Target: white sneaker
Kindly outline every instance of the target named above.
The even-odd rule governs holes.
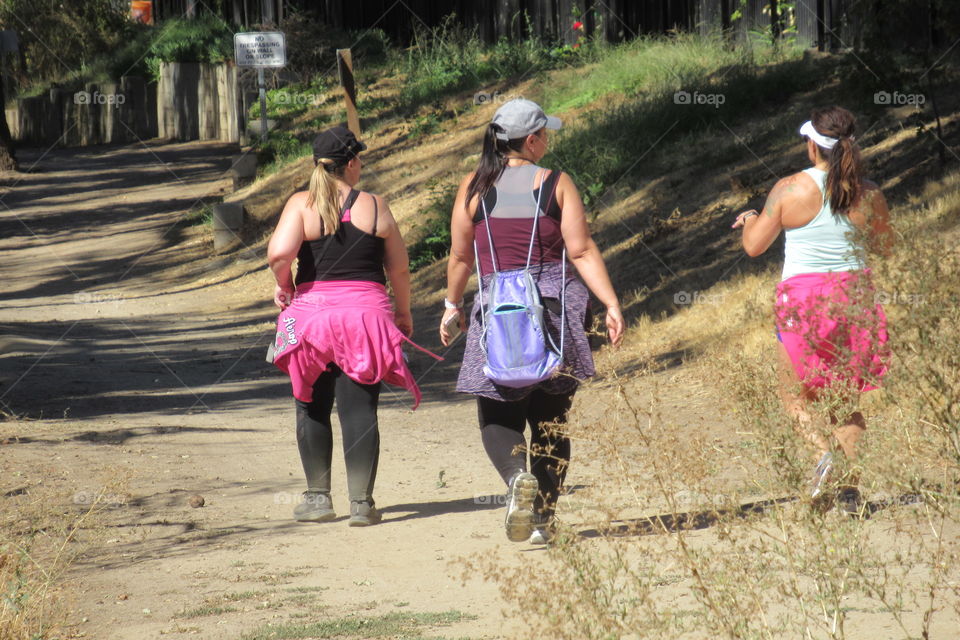
[[[534,527],[529,539],[529,544],[540,545],[546,545],[551,542],[555,534],[554,523],[552,518],[545,521],[539,518],[534,522]]]
[[[828,451],[821,458],[814,472],[811,484],[811,499],[817,499],[822,493],[833,469],[833,458],[832,453]]]
[[[536,477],[526,471],[519,471],[510,481],[507,496],[507,510],[505,518],[505,528],[508,539],[515,542],[521,542],[529,539],[532,533],[535,515],[533,511],[534,501],[539,489]]]

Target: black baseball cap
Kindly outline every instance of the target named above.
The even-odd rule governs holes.
[[[357,140],[353,132],[342,126],[336,126],[317,135],[313,142],[313,151],[314,159],[327,158],[333,160],[338,164],[345,164],[362,151],[368,149],[365,144]]]

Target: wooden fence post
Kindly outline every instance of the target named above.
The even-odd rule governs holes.
[[[348,127],[358,139],[360,136],[360,124],[356,106],[356,91],[352,63],[352,57],[350,49],[338,49],[337,54],[338,66],[340,83],[344,90],[344,95],[346,107]]]

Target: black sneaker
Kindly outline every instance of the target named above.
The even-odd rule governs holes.
[[[535,515],[533,511],[534,502],[539,489],[536,477],[526,471],[519,471],[510,481],[507,496],[507,510],[505,518],[505,528],[508,539],[515,542],[521,542],[529,539],[532,533]]]
[[[301,522],[328,522],[334,520],[336,516],[329,493],[317,491],[308,491],[303,494],[301,503],[296,506],[293,512],[295,520]]]
[[[351,501],[351,514],[348,525],[352,527],[363,527],[378,524],[383,519],[380,513],[376,508],[373,500],[366,501]]]
[[[846,486],[838,489],[836,499],[836,506],[841,513],[857,518],[865,518],[868,514],[866,508],[866,504],[858,488],[853,486]]]

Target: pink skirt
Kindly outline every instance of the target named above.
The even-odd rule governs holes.
[[[869,271],[855,271],[800,274],[783,281],[777,286],[775,309],[779,339],[783,344],[798,378],[808,387],[821,388],[840,385],[862,391],[875,389],[886,372],[888,359],[886,317],[882,306],[876,302],[876,294],[869,277]]]
[[[402,346],[406,341],[437,359],[442,359],[410,341],[395,325],[391,303],[383,284],[364,281],[319,281],[298,285],[292,304],[278,315],[274,349],[274,364],[290,376],[294,397],[305,402],[312,401],[313,384],[332,362],[352,379],[361,384],[373,384],[381,381],[408,389],[414,396],[414,409],[420,404],[421,393],[404,357]]]

